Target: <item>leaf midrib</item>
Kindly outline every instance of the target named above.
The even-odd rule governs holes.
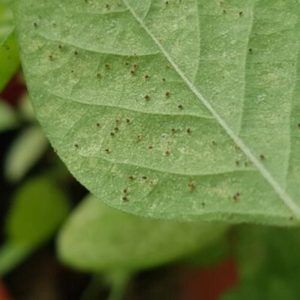
[[[222,117],[213,107],[210,102],[197,88],[188,78],[185,74],[179,67],[168,53],[164,47],[160,42],[150,30],[143,21],[129,4],[127,0],[122,0],[124,4],[133,17],[138,23],[141,27],[149,36],[180,77],[193,93],[212,115],[226,133],[244,153],[253,164],[263,177],[269,184],[273,189],[282,201],[291,211],[299,220],[300,218],[300,207],[296,203],[290,196],[281,186],[269,171],[260,161],[253,153],[249,146],[245,144],[243,140],[236,134]]]

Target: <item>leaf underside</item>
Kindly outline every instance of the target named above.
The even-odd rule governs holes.
[[[300,194],[298,185],[300,178],[300,142],[299,27],[300,5],[296,0],[280,1],[247,0],[207,1],[202,0],[168,1],[152,0],[100,1],[47,1],[19,0],[15,8],[24,69],[36,112],[52,144],[75,177],[99,198],[113,206],[136,214],[160,218],[192,220],[223,220],[231,222],[255,222],[286,225],[298,222]]]

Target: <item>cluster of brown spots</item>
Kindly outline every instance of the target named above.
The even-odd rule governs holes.
[[[196,187],[193,181],[190,180],[188,184],[189,191],[192,192],[196,189]]]
[[[128,188],[125,188],[123,191],[123,195],[122,199],[124,202],[128,202],[129,200],[128,195],[129,193]]]
[[[240,201],[240,197],[241,195],[238,191],[233,197],[233,198],[235,202],[239,202]]]
[[[139,65],[136,64],[132,65],[132,67],[130,73],[133,75],[135,75],[137,70],[138,66]]]

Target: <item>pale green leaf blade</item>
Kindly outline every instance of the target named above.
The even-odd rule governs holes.
[[[299,213],[300,192],[298,185],[300,178],[299,125],[299,27],[300,3],[295,0],[266,2],[261,0],[207,2],[203,0],[179,1],[142,1],[135,0],[107,3],[103,1],[31,1],[19,0],[16,6],[16,12],[25,73],[37,114],[53,145],[76,178],[97,196],[115,207],[141,215],[164,218],[220,220],[235,222],[245,221],[278,224],[292,224]],[[123,201],[123,191],[126,187],[130,190],[129,201]]]
[[[10,243],[23,245],[27,245],[33,248],[47,240],[51,236],[67,215],[69,208],[69,204],[65,194],[57,187],[55,183],[45,177],[40,177],[28,181],[19,189],[14,197],[6,222],[6,231],[7,239]]]
[[[1,99],[0,100],[0,132],[7,130],[12,129],[17,126],[18,123],[16,115],[14,111]]]
[[[48,142],[42,130],[37,126],[33,126],[26,129],[15,139],[8,152],[5,162],[4,170],[5,176],[8,180],[12,182],[16,182],[22,179],[26,174],[37,162],[42,156],[45,152],[48,146]]]
[[[120,270],[125,270],[132,271],[164,264],[180,258],[204,247],[212,243],[224,234],[228,226],[221,224],[199,223],[186,223],[170,221],[164,221],[147,219],[124,213],[106,206],[100,201],[89,195],[75,211],[65,225],[60,235],[58,242],[58,247],[59,255],[64,262],[72,266],[86,271],[101,272],[110,272]]]
[[[14,197],[8,214],[6,218],[6,224],[5,228],[6,238],[0,249],[0,274],[4,275],[11,271],[38,247],[43,243],[50,239],[59,226],[65,218],[69,210],[69,205],[68,200],[63,192],[57,187],[55,183],[45,177],[30,179],[19,189]]]
[[[4,88],[7,83],[17,70],[19,66],[19,56],[18,47],[14,31],[14,25],[13,16],[7,2],[0,1],[0,67],[0,92]]]
[[[295,300],[299,299],[300,261],[299,257],[300,237],[300,233],[299,229],[262,228],[263,227],[245,227],[239,230],[236,241],[237,247],[237,261],[240,277],[240,282],[236,288],[226,294],[222,299],[231,300],[238,300],[242,299],[249,300],[263,299],[268,300],[276,299]]]

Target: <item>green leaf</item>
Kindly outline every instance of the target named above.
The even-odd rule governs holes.
[[[18,124],[16,115],[14,111],[1,99],[0,100],[0,134],[3,130],[4,131],[14,128]]]
[[[162,221],[143,218],[124,213],[114,209],[110,208],[97,199],[90,195],[75,211],[65,225],[60,235],[58,242],[58,249],[60,258],[66,263],[72,266],[86,271],[99,272],[112,272],[120,270],[134,271],[167,263],[209,245],[223,235],[228,226],[220,224],[198,223],[180,223],[172,221]]]
[[[45,152],[48,146],[48,142],[43,132],[38,126],[32,126],[21,133],[14,142],[11,147],[6,158],[4,170],[6,178],[10,181],[15,182],[21,180],[26,174],[42,156]]]
[[[50,237],[65,218],[69,209],[68,201],[64,193],[49,179],[41,177],[26,182],[17,192],[13,200],[11,208],[7,219],[6,226],[7,239],[11,242],[33,246],[41,244]]]
[[[255,222],[286,225],[300,222],[300,163],[299,48],[300,32],[299,28],[300,4],[295,0],[281,0],[211,1],[199,0],[183,1],[133,0],[113,1],[17,0],[16,13],[25,74],[37,115],[52,144],[75,177],[100,199],[117,208],[140,215],[160,218],[192,220],[225,220],[231,222]],[[122,190],[130,189],[130,194],[124,202]]]
[[[0,67],[1,65],[0,72],[0,92],[4,88],[7,83],[17,70],[19,66],[19,56],[18,47],[16,39],[14,32],[14,27],[13,16],[8,4],[10,2],[1,0],[0,3]]]
[[[6,233],[6,241],[1,245],[0,252],[0,275],[4,275],[15,267],[39,246],[50,238],[65,218],[69,209],[69,204],[67,199],[63,192],[50,180],[44,177],[28,180],[17,192],[13,200],[8,216],[7,216],[5,229]]]
[[[299,229],[288,229],[253,227],[244,227],[238,233],[238,237],[237,242],[238,248],[237,252],[239,272],[241,277],[239,286],[222,298],[228,300],[241,300],[239,299],[252,300],[263,299],[267,300],[276,299],[295,300],[299,299],[300,261],[299,249],[300,247],[300,234]]]

